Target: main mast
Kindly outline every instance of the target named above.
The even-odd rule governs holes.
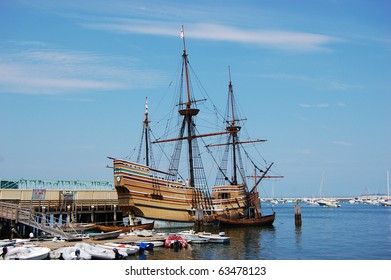
[[[187,157],[188,174],[187,185],[193,189],[192,209],[195,209],[200,206],[205,210],[212,209],[211,196],[210,196],[206,178],[202,162],[201,155],[197,141],[197,138],[206,137],[230,133],[226,131],[203,134],[197,134],[193,117],[199,114],[199,109],[194,108],[195,101],[192,95],[190,81],[189,64],[183,26],[181,27],[181,36],[183,43],[182,66],[180,89],[180,96],[178,113],[182,120],[179,130],[179,134],[177,138],[165,139],[157,140],[151,143],[177,142],[174,148],[174,152],[170,164],[167,178],[170,180],[174,180],[177,175],[178,177],[178,169],[181,155],[182,139],[187,141]],[[184,87],[186,92],[182,91]],[[183,101],[181,98],[185,96]]]
[[[187,130],[188,152],[189,174],[190,178],[188,183],[190,187],[195,187],[194,180],[194,173],[193,150],[192,144],[193,136],[192,130],[193,120],[193,116],[195,116],[199,113],[199,109],[192,108],[192,104],[190,86],[188,68],[188,61],[187,56],[185,39],[183,26],[182,25],[181,33],[181,37],[183,41],[183,46],[184,46],[182,58],[183,58],[183,65],[185,72],[185,80],[186,84],[187,96],[186,108],[178,111],[181,116],[183,116],[186,122]]]

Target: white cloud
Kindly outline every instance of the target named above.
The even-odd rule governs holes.
[[[348,142],[344,141],[333,141],[332,143],[336,145],[347,146],[351,146],[352,144]]]
[[[219,24],[205,23],[196,23],[185,26],[185,35],[194,38],[216,41],[226,41],[249,44],[267,47],[292,50],[309,51],[317,51],[326,49],[326,44],[336,41],[336,38],[329,36],[320,34],[279,30],[246,29]],[[179,37],[179,23],[170,23],[157,21],[123,20],[112,20],[108,22],[101,22],[84,24],[85,27],[94,29],[118,32],[135,33],[164,36],[175,36]]]
[[[358,90],[362,89],[362,86],[353,84],[350,84],[338,81],[336,79],[328,77],[314,77],[298,74],[274,73],[269,73],[267,74],[259,74],[258,76],[262,78],[281,80],[288,81],[296,81],[305,84],[309,85],[318,90],[323,90],[344,91]]]
[[[12,46],[7,46],[11,51],[0,53],[0,92],[28,94],[54,94],[77,93],[103,91],[109,91],[127,88],[138,88],[153,87],[152,81],[159,83],[162,74],[152,70],[137,68],[131,69],[130,67],[136,63],[129,58],[115,57],[107,57],[89,53],[71,51],[49,46],[43,43],[38,46],[36,42],[28,45],[27,41],[20,45],[16,42],[11,42]],[[150,79],[151,75],[154,79]]]
[[[346,104],[342,102],[338,102],[337,105],[339,107],[347,107],[347,105]]]
[[[330,105],[326,103],[323,103],[319,104],[299,104],[300,107],[305,108],[328,108],[329,106]]]

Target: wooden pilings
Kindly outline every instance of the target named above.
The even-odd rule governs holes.
[[[298,201],[296,201],[296,203],[294,207],[295,224],[296,227],[301,227],[302,223],[301,215],[301,211],[300,206]]]

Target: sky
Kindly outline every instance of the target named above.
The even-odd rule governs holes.
[[[324,196],[356,196],[368,193],[387,193],[386,172],[391,169],[391,5],[389,1],[349,0],[257,1],[253,0],[203,1],[119,1],[7,0],[0,3],[0,178],[55,180],[113,180],[109,156],[123,158],[131,154],[139,143],[146,95],[151,116],[165,115],[161,105],[169,105],[173,76],[178,73],[183,47],[179,29],[184,26],[187,50],[190,62],[207,95],[217,107],[225,108],[230,66],[235,95],[246,118],[246,129],[253,138],[267,139],[259,148],[264,159],[273,163],[273,174],[283,175],[283,179],[269,180],[262,185],[261,196],[286,197],[319,197],[321,189]]]

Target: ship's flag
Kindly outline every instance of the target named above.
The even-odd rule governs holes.
[[[182,25],[181,32],[181,39],[185,38],[184,37],[184,30]]]

